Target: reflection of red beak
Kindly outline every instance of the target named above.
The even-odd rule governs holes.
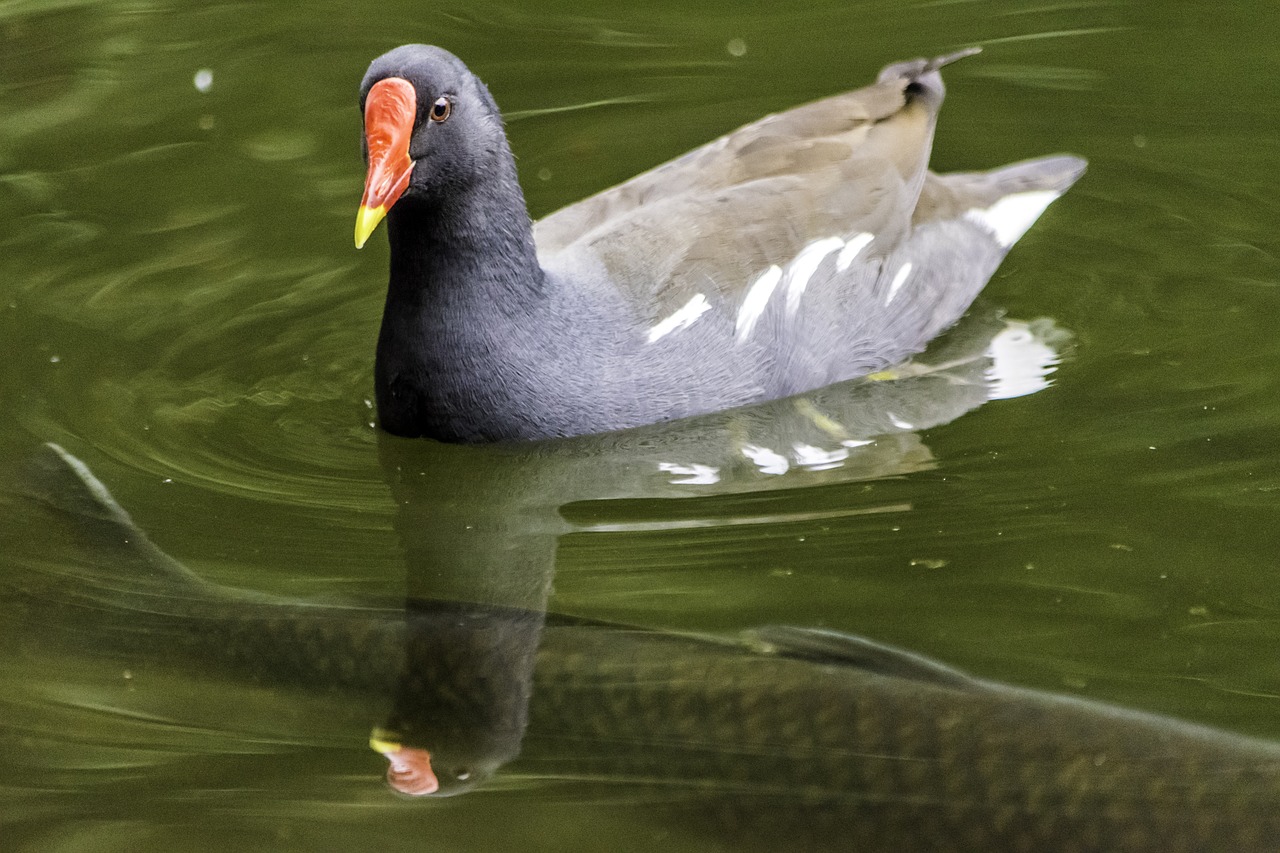
[[[397,744],[382,740],[376,736],[369,741],[373,748],[387,757],[390,763],[387,773],[388,784],[399,793],[411,796],[423,796],[435,793],[439,788],[439,782],[431,767],[429,751],[423,749],[403,747]]]
[[[360,249],[407,187],[415,163],[407,154],[416,117],[416,95],[412,85],[404,79],[393,77],[381,80],[370,89],[365,102],[364,128],[369,157],[366,183],[355,227],[355,246]]]

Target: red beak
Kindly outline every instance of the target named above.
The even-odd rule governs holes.
[[[365,102],[364,129],[368,152],[368,173],[355,227],[355,245],[360,249],[407,187],[414,164],[408,151],[416,116],[416,95],[412,85],[404,79],[393,77],[381,80],[370,89]]]
[[[431,767],[429,752],[423,749],[403,748],[397,751],[385,753],[390,763],[387,773],[388,784],[400,793],[411,796],[425,796],[435,793],[439,788],[439,782]]]
[[[430,764],[430,753],[425,749],[403,746],[393,733],[376,728],[371,735],[369,743],[372,749],[384,755],[388,760],[387,780],[391,787],[403,794],[411,796],[423,796],[435,793],[439,788],[439,782]]]

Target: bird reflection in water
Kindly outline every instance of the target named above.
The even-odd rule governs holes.
[[[412,567],[408,602],[318,603],[237,591],[202,580],[155,547],[81,461],[53,445],[38,455],[31,494],[72,521],[88,547],[89,567],[75,576],[53,571],[5,581],[6,605],[46,641],[101,650],[339,696],[374,725],[369,742],[389,759],[388,781],[403,794],[439,797],[473,790],[500,774],[579,785],[582,792],[643,802],[743,847],[879,850],[1271,850],[1280,847],[1280,746],[1135,711],[979,680],[935,661],[854,636],[811,628],[770,626],[730,636],[679,634],[546,614],[558,528],[552,523],[511,551],[507,512],[490,515],[491,529],[470,530],[449,520],[450,506],[430,491],[457,486],[418,476],[413,443],[388,439],[381,446]],[[528,488],[581,494],[580,471],[549,458]],[[496,477],[488,486],[518,502],[521,486]],[[655,461],[671,450],[659,437],[645,447]],[[729,447],[717,468],[751,461]],[[734,429],[762,447],[769,440],[739,423]]]

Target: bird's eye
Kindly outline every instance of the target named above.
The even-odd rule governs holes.
[[[451,112],[451,101],[446,97],[442,96],[435,101],[432,106],[429,114],[431,120],[438,123],[446,120],[449,116]]]

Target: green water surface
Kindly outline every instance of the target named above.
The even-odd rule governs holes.
[[[1273,2],[819,2],[797,5],[558,3],[192,4],[10,0],[0,3],[0,474],[9,482],[40,442],[56,441],[85,461],[161,547],[200,574],[226,584],[303,597],[403,592],[407,564],[372,420],[372,360],[388,265],[385,237],[356,253],[350,235],[363,180],[355,90],[369,60],[400,42],[436,42],[461,56],[488,84],[504,111],[532,214],[538,217],[770,112],[865,83],[887,62],[982,44],[985,53],[952,67],[932,163],[939,170],[981,168],[1061,150],[1088,158],[1089,174],[1024,237],[984,292],[983,313],[1052,321],[1062,360],[1044,391],[989,403],[821,470],[797,464],[778,476],[716,462],[737,426],[718,422],[518,452],[432,446],[421,451],[442,521],[421,533],[445,558],[480,567],[523,558],[555,565],[552,611],[659,627],[725,632],[768,623],[831,627],[915,650],[988,678],[1121,704],[1280,739],[1280,333],[1279,7]],[[29,649],[0,667],[0,850],[721,849],[712,841],[516,773],[470,795],[428,804],[397,799],[381,785],[382,760],[359,743],[338,743],[291,699],[243,684],[220,690],[177,673],[146,680],[86,657],[70,659]],[[0,573],[56,564],[74,545],[35,515],[10,534]],[[720,471],[714,483],[685,483],[675,470],[706,462]]]

